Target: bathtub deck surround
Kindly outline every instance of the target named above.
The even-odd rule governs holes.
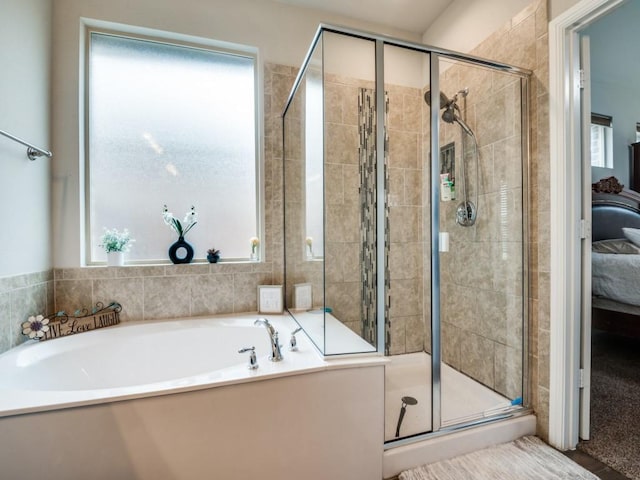
[[[297,335],[297,351],[283,351],[281,362],[269,362],[270,346],[262,325],[255,326],[256,314],[126,324],[44,343],[29,342],[0,357],[0,368],[4,373],[0,386],[0,443],[9,446],[0,452],[0,463],[7,478],[134,478],[149,479],[167,478],[167,472],[179,473],[181,478],[266,478],[293,478],[294,471],[308,479],[382,479],[383,423],[372,420],[383,416],[384,357],[373,356],[334,360],[324,360],[305,335]],[[270,315],[266,317],[275,330],[284,334],[295,330],[297,324],[288,316]],[[237,350],[254,345],[259,369],[247,369],[247,358]],[[39,462],[24,462],[21,452],[38,443]],[[83,462],[58,462],[58,458],[82,458]],[[73,438],[74,442],[61,442],[60,438]]]
[[[262,324],[266,319],[273,334],[280,333],[284,337],[298,326],[286,315],[259,315],[255,313],[183,319],[174,319],[152,322],[129,322],[108,328],[65,337],[42,343],[31,340],[0,356],[0,370],[4,372],[0,385],[0,417],[56,409],[209,388],[327,369],[334,365],[324,360],[308,340],[295,353],[281,352],[280,361],[272,363],[273,345]],[[257,372],[247,372],[246,359],[238,350],[254,346],[261,369]],[[384,360],[373,357],[371,362],[382,365]]]

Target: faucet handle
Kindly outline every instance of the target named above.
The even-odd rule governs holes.
[[[289,350],[292,351],[296,351],[298,350],[296,337],[294,336],[302,330],[302,326],[301,328],[300,326],[294,330],[291,334]]]
[[[281,345],[279,342],[279,335],[277,331],[274,331],[272,338],[272,355],[268,358],[272,361],[277,362],[282,360],[283,358],[281,351]]]
[[[250,352],[248,368],[252,370],[256,370],[259,366],[257,362],[257,360],[255,352],[255,346],[251,346],[253,347],[248,347],[242,348],[237,352],[239,353],[243,353]]]

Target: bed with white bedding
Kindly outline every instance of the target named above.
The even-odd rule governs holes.
[[[632,191],[624,191],[618,194],[593,193],[592,204],[592,313],[594,327],[640,336],[640,194]]]
[[[606,298],[621,303],[640,307],[640,252],[633,254],[600,253],[596,251],[592,251],[592,292],[595,297]]]

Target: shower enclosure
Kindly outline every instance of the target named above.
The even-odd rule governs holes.
[[[391,448],[432,434],[520,415],[528,408],[527,371],[528,273],[527,269],[528,71],[492,61],[358,31],[323,25],[318,31],[288,99],[283,117],[285,240],[285,306],[325,356],[378,352],[389,357],[385,382],[385,443]]]

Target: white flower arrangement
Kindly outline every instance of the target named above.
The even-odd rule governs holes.
[[[127,228],[120,232],[116,229],[109,230],[105,228],[105,231],[101,238],[101,244],[98,246],[103,247],[106,253],[115,252],[128,252],[132,243],[136,241],[131,236]]]
[[[36,316],[30,316],[28,320],[22,323],[22,333],[32,339],[36,338],[39,339],[45,336],[45,333],[49,331],[50,328],[48,324],[50,319],[42,317],[44,315],[38,315]]]
[[[308,255],[309,257],[313,257],[313,238],[309,236],[305,238],[305,243],[308,249]]]
[[[197,213],[194,206],[186,213],[182,223],[174,217],[172,213],[168,211],[167,205],[165,203],[163,210],[163,219],[166,225],[170,226],[178,235],[180,237],[184,237],[197,223]]]

